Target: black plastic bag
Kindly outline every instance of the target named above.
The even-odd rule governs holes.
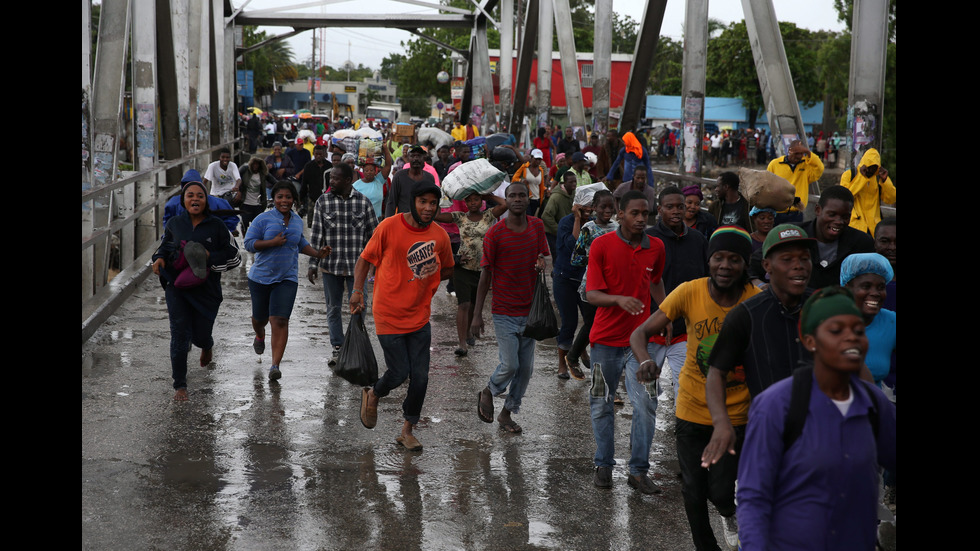
[[[531,306],[523,336],[540,341],[558,336],[559,331],[559,324],[553,308],[543,272],[539,272],[534,291]]]
[[[333,367],[334,373],[350,383],[360,387],[371,386],[378,380],[378,366],[374,351],[363,320],[362,313],[352,314],[342,347],[338,354],[337,362]]]

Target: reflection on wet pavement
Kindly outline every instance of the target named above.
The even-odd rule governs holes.
[[[301,280],[280,381],[268,382],[269,352],[257,357],[251,347],[250,307],[244,269],[224,275],[224,299],[215,328],[215,362],[207,369],[198,368],[194,349],[188,376],[190,401],[181,405],[171,401],[168,322],[159,284],[151,277],[84,347],[82,355],[83,469],[83,549],[333,549],[366,548],[409,550],[508,549],[693,549],[681,498],[673,440],[672,391],[664,378],[650,473],[665,490],[661,496],[642,496],[625,485],[631,405],[617,408],[616,464],[612,491],[592,486],[594,443],[590,419],[587,382],[558,380],[554,340],[537,344],[534,375],[517,419],[525,434],[506,434],[476,418],[476,396],[498,362],[492,326],[463,359],[454,356],[456,301],[441,286],[433,301],[432,363],[423,417],[415,431],[425,451],[407,452],[393,441],[400,431],[404,386],[380,402],[378,427],[369,431],[359,424],[359,389],[332,375],[322,287]],[[367,316],[377,358],[384,358]]]

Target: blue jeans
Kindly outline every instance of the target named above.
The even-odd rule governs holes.
[[[629,471],[631,475],[642,475],[648,473],[650,451],[655,430],[655,418],[657,406],[657,383],[641,384],[636,379],[638,365],[629,346],[617,347],[596,344],[591,347],[592,383],[590,391],[590,401],[592,425],[597,448],[594,460],[595,466],[610,467],[615,466],[614,451],[614,431],[615,419],[613,398],[624,369],[626,370],[626,390],[633,408],[630,437],[631,449]],[[652,347],[648,345],[647,350],[652,355]]]
[[[337,347],[343,344],[345,334],[342,321],[341,313],[344,297],[344,287],[347,286],[347,299],[349,300],[354,284],[354,276],[342,276],[321,272],[323,287],[327,310],[327,318],[330,341],[332,346]],[[368,305],[368,298],[365,293],[364,303]]]
[[[679,375],[686,360],[687,348],[687,340],[669,345],[662,345],[654,343],[648,343],[648,351],[650,351],[650,355],[657,365],[663,367],[665,357],[669,360],[669,366],[673,388],[675,402],[675,406],[679,391]]]
[[[377,335],[383,351],[387,370],[374,385],[374,394],[380,398],[388,395],[390,391],[401,385],[406,379],[410,380],[406,397],[402,405],[404,419],[413,425],[418,423],[426,394],[430,361],[431,325],[427,322],[423,327],[413,333]]]
[[[578,312],[582,307],[578,292],[579,281],[573,280],[552,272],[554,301],[558,308],[561,324],[559,333],[556,338],[559,349],[567,351],[571,348],[578,322]]]
[[[525,393],[533,372],[535,343],[534,339],[522,335],[527,322],[527,316],[509,316],[498,314],[492,314],[494,329],[497,341],[500,362],[490,378],[488,385],[493,396],[500,396],[509,390],[505,399],[504,408],[513,413],[519,413],[522,398]]]

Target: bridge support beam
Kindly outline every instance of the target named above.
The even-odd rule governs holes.
[[[683,126],[681,142],[680,172],[700,177],[702,172],[703,154],[702,146],[704,122],[704,111],[706,76],[706,62],[708,31],[708,0],[687,0],[685,16],[682,85],[682,122]]]
[[[636,129],[642,117],[641,111],[644,105],[647,86],[655,57],[667,0],[647,0],[646,6],[636,44],[619,125],[619,134]]]
[[[888,32],[889,0],[855,0],[853,6],[847,126],[846,133],[848,147],[844,156],[845,168],[855,167],[867,149],[874,148],[881,151],[882,143],[882,124]]]

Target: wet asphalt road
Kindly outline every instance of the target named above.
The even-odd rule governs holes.
[[[431,367],[427,397],[416,433],[425,451],[405,452],[394,441],[400,430],[405,385],[380,402],[378,427],[368,431],[359,422],[360,389],[333,375],[326,363],[330,351],[322,289],[302,279],[290,324],[290,335],[279,383],[268,382],[269,346],[262,356],[254,354],[246,277],[250,254],[241,268],[223,276],[224,299],[215,328],[214,362],[205,369],[198,366],[199,349],[192,349],[189,359],[189,403],[173,403],[169,361],[169,327],[162,289],[153,275],[82,349],[82,541],[84,549],[327,549],[372,548],[403,550],[510,549],[693,549],[683,505],[673,440],[673,403],[669,380],[664,378],[650,473],[664,491],[660,496],[642,496],[626,484],[631,406],[617,408],[614,488],[602,491],[592,485],[594,443],[589,415],[587,381],[557,380],[555,341],[537,343],[534,373],[517,420],[525,430],[522,435],[504,434],[476,417],[476,396],[497,364],[496,345],[487,311],[487,335],[462,359],[455,357],[455,302],[442,285],[433,302]],[[383,370],[383,359],[370,315],[366,319]],[[724,542],[719,518],[711,507],[716,537]]]

